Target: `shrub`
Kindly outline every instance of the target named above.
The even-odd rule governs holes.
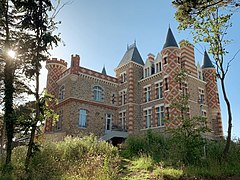
[[[153,159],[153,160],[157,162],[161,160],[166,158],[168,155],[168,146],[167,142],[166,137],[165,137],[159,133],[148,130],[145,134],[137,135],[130,135],[126,141],[126,146],[125,150],[121,153],[122,155],[123,153],[124,157],[134,157],[144,154],[150,155]]]
[[[117,148],[105,142],[99,142],[95,136],[91,135],[83,138],[78,138],[66,137],[64,141],[60,142],[47,142],[41,147],[40,151],[36,153],[32,159],[29,167],[29,171],[30,179],[36,180],[41,179],[84,179],[115,179],[116,175],[118,171],[117,166],[119,159]],[[24,163],[26,155],[26,147],[18,147],[13,150],[13,158],[12,162],[14,168],[13,175],[19,179],[26,179],[26,175],[24,171]]]

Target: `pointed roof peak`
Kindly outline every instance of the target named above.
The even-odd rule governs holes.
[[[207,51],[206,53],[206,49],[204,52],[204,56],[203,61],[202,69],[207,68],[214,68],[214,66],[211,61],[209,57]]]
[[[105,67],[105,65],[104,65],[102,70],[102,74],[107,75]]]
[[[169,23],[169,26],[166,39],[165,43],[163,47],[163,49],[169,47],[178,47],[178,45],[173,34]]]
[[[131,45],[128,45],[127,48],[127,50],[123,57],[118,66],[119,67],[130,62],[131,61],[132,61],[139,64],[144,65],[143,59],[142,58],[136,46],[136,41],[133,41],[135,42]]]

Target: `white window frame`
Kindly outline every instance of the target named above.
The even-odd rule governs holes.
[[[159,81],[155,83],[156,98],[157,99],[163,99],[163,81]]]
[[[119,93],[121,105],[125,105],[127,101],[127,89],[124,89],[119,92]]]
[[[59,100],[64,100],[65,96],[65,85],[61,85],[63,86],[60,86],[59,91]]]
[[[205,104],[205,93],[203,88],[198,88],[199,98],[199,103],[201,104]]]
[[[119,117],[121,124],[121,126],[122,130],[126,130],[127,129],[126,118],[126,110],[122,111],[119,112]]]
[[[79,110],[79,116],[78,127],[81,128],[86,128],[87,118],[87,110],[82,108]]]
[[[120,73],[121,81],[123,83],[125,83],[127,81],[126,76],[126,75],[127,74],[125,70],[124,72]]]
[[[94,101],[96,101],[101,102],[103,99],[103,88],[97,85],[93,87],[93,97]]]
[[[160,104],[160,105],[155,106],[156,112],[155,111],[157,120],[157,126],[160,127],[164,127],[165,123],[164,122],[165,115],[164,110],[164,104]],[[159,109],[159,111],[156,110]]]
[[[145,128],[150,128],[153,126],[151,125],[152,119],[152,108],[150,107],[151,108],[146,108],[143,110],[144,114],[144,117],[146,125]]]
[[[107,131],[111,131],[112,129],[112,117],[113,117],[111,113],[106,113],[105,118],[106,122],[105,120],[105,130]],[[109,125],[109,129],[108,126],[108,120],[110,120]]]
[[[148,86],[144,86],[144,91],[145,99],[144,97],[145,101],[146,102],[152,101],[151,100],[151,85],[146,85]]]

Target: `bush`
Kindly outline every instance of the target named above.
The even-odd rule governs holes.
[[[81,179],[115,179],[118,170],[117,165],[119,161],[118,151],[117,148],[105,142],[99,142],[95,136],[91,135],[83,138],[82,139],[78,138],[66,137],[64,141],[60,142],[47,142],[41,147],[40,151],[36,153],[32,159],[29,167],[29,171],[30,179],[36,180],[41,179]],[[24,163],[26,155],[27,147],[16,147],[13,151],[12,163],[14,168],[13,175],[19,179],[26,179],[26,175],[24,171]]]
[[[165,159],[168,155],[168,146],[166,138],[162,135],[156,132],[154,132],[150,130],[148,130],[145,134],[141,135],[130,135],[126,141],[126,147],[122,154],[125,157],[133,157],[138,156],[142,154],[146,154],[151,156],[152,157],[154,161],[158,162],[163,159]]]

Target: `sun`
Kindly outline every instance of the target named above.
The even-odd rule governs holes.
[[[9,50],[7,53],[9,57],[14,58],[16,57],[16,52],[12,50]]]

